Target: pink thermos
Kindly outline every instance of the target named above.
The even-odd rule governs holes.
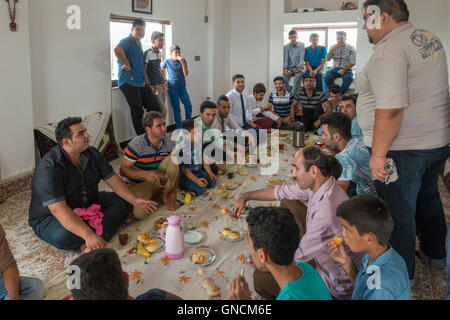
[[[169,217],[162,227],[160,231],[160,235],[163,240],[165,240],[165,248],[167,255],[170,260],[176,260],[181,259],[184,255],[184,234],[181,228],[181,225],[183,222],[179,216],[174,215]],[[165,236],[163,231],[168,224]]]

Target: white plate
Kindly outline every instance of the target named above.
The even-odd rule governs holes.
[[[201,264],[197,264],[193,263],[192,258],[193,250],[191,253],[189,258],[192,264],[199,267],[206,266],[207,266],[211,264],[215,261],[216,256],[214,251],[212,249],[208,248],[199,247],[198,249],[200,249],[208,252],[209,253],[209,257],[207,261],[205,263]]]
[[[156,237],[154,238],[158,240],[158,248],[154,251],[149,253],[153,254],[159,252],[163,249],[165,245],[165,241],[158,237]]]
[[[203,235],[201,232],[193,230],[189,230],[191,231],[186,231],[184,234],[184,242],[188,244],[196,244],[200,243],[203,239]]]
[[[238,232],[240,235],[240,237],[239,238],[234,240],[235,239],[230,239],[225,236],[224,237],[220,231],[219,230],[219,234],[223,236],[223,238],[227,241],[233,242],[237,242],[241,241],[245,238],[246,234],[242,229],[233,227],[234,228],[228,228],[232,231]]]

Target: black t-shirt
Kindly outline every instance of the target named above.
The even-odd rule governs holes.
[[[82,169],[76,168],[62,148],[58,145],[45,155],[35,168],[31,184],[31,201],[29,211],[29,224],[33,229],[45,218],[52,214],[47,206],[64,200],[70,209],[80,208],[87,208],[97,200],[98,192],[98,184],[100,180],[107,180],[114,175],[114,170],[104,157],[97,149],[90,147],[82,153]]]

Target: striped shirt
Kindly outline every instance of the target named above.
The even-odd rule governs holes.
[[[304,88],[301,88],[295,96],[295,100],[296,100],[301,103],[302,107],[308,109],[313,109],[317,107],[318,105],[322,106],[323,103],[327,101],[327,99],[323,92],[318,91],[314,90],[312,96],[308,97]]]
[[[124,150],[124,157],[130,161],[135,162],[135,166],[139,169],[146,170],[156,170],[164,159],[170,155],[174,149],[175,144],[167,137],[161,141],[159,148],[155,150],[148,138],[147,133],[140,135],[133,139]]]
[[[273,109],[276,114],[277,114],[282,118],[286,118],[290,116],[291,112],[291,107],[294,101],[294,96],[292,95],[287,91],[285,91],[284,96],[280,96],[279,97],[278,92],[272,92],[269,97],[269,103],[273,105]]]

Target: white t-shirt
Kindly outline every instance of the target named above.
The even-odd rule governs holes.
[[[357,104],[357,115],[359,123],[364,135],[364,142],[367,146],[372,147],[373,131],[375,116],[375,109],[394,109],[403,108],[403,116],[398,134],[389,150],[428,150],[442,147],[450,143],[450,107],[447,58],[441,42],[437,37],[427,31],[415,28],[410,22],[397,28],[391,32],[374,47],[374,52],[359,77],[360,91]]]

